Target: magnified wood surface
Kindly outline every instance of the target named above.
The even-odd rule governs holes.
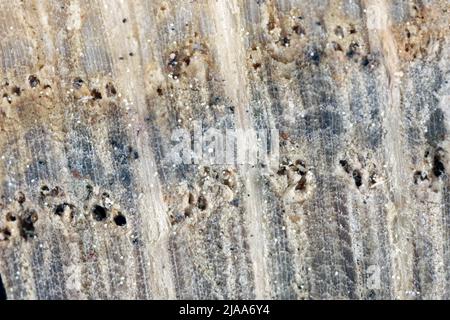
[[[450,197],[448,172],[450,168],[448,126],[450,114],[450,6],[447,0],[185,0],[116,0],[30,1],[0,0],[0,283],[8,299],[450,299]],[[278,131],[279,135],[279,165],[273,166],[238,164],[174,164],[168,156],[174,144],[172,133],[179,128],[190,131],[195,120],[208,127]],[[248,135],[237,139],[237,148],[260,143]]]

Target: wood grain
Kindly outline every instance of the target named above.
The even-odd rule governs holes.
[[[130,0],[0,1],[0,277],[9,299],[450,299],[450,231],[449,153],[450,7],[446,0],[277,0]],[[195,120],[207,127],[279,131],[280,162],[277,166],[213,164],[175,164],[169,159],[175,129],[192,130]],[[254,136],[244,134],[237,137],[236,149],[258,144]]]

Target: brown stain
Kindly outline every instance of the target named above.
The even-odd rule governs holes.
[[[436,6],[413,6],[411,18],[403,23],[392,26],[392,32],[398,47],[398,56],[403,61],[410,61],[427,58],[431,54],[432,47],[436,42],[441,48],[440,40],[450,36],[450,28],[449,24],[450,18],[450,14],[448,10],[447,11]]]
[[[289,214],[291,215],[288,215],[289,220],[294,223],[298,223],[302,219],[300,215],[295,215]]]
[[[337,3],[330,3],[329,8],[320,14],[315,24],[321,26],[325,32],[318,38],[312,29],[311,23],[300,9],[294,8],[287,12],[279,11],[272,1],[261,7],[262,22],[259,27],[265,36],[251,42],[247,50],[247,68],[250,72],[250,78],[263,79],[266,68],[271,68],[272,76],[285,80],[290,81],[296,70],[306,67],[311,64],[333,65],[332,77],[339,83],[343,82],[346,77],[338,66],[343,65],[357,69],[364,65],[370,54],[370,47],[368,43],[366,24],[364,20],[354,20],[343,14]],[[319,57],[319,63],[310,58],[311,49],[315,49]]]

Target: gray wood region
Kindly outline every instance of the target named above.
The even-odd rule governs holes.
[[[450,2],[446,0],[85,0],[0,0],[0,294],[10,299],[450,299],[450,140],[448,134],[450,114]],[[176,161],[173,151],[180,147],[173,133],[206,134],[209,129],[238,131],[232,150],[271,145],[280,157],[273,162],[233,163],[212,159],[219,151],[220,135],[216,135],[214,147],[191,141],[203,154],[189,163]],[[251,132],[271,132],[269,142]]]

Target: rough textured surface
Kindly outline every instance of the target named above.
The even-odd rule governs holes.
[[[0,0],[0,277],[9,299],[152,299],[156,298],[391,299],[450,299],[450,195],[447,169],[450,165],[448,136],[450,45],[449,2],[445,0],[249,0],[23,1]],[[170,135],[175,128],[190,128],[192,121],[237,128],[272,128],[280,131],[280,165],[276,167],[211,165],[174,165],[165,157],[173,143]]]

